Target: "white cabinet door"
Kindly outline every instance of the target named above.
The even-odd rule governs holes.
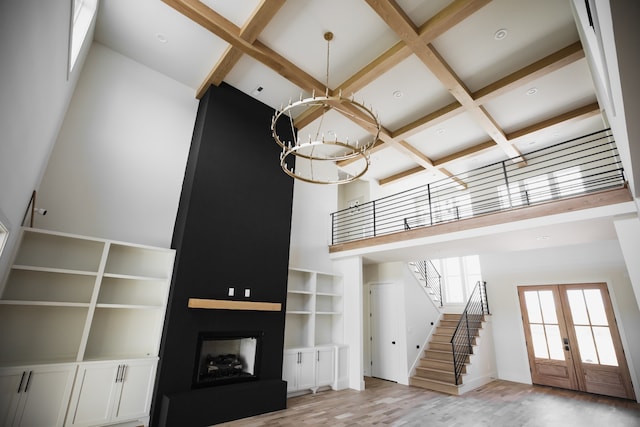
[[[287,350],[284,352],[283,363],[283,380],[287,382],[287,392],[290,392],[298,390],[297,382],[298,362],[299,357],[297,350]]]
[[[92,363],[80,365],[73,392],[69,413],[66,424],[68,426],[91,426],[106,423],[111,419],[113,405],[119,385],[118,381],[122,364],[115,362],[106,362],[104,363]]]
[[[143,417],[148,416],[150,409],[153,392],[157,362],[156,360],[141,360],[139,361],[127,361],[123,366],[123,371],[121,375],[121,389],[116,404],[113,421],[118,421]]]
[[[335,351],[333,347],[320,347],[316,349],[316,386],[320,387],[334,384],[335,374]]]
[[[86,427],[135,419],[148,416],[150,407],[157,363],[157,359],[145,359],[81,364],[74,389],[66,425],[77,427]]]
[[[312,389],[315,391],[316,386],[315,365],[315,352],[313,348],[299,350],[300,356],[298,367],[298,390],[308,389]]]
[[[315,353],[314,348],[302,348],[304,349],[285,350],[283,360],[283,380],[287,381],[287,391],[290,392],[308,389],[315,389]]]
[[[12,426],[20,398],[22,395],[22,382],[24,382],[24,377],[29,373],[21,368],[8,368],[0,370],[0,426],[7,427]]]
[[[76,366],[67,364],[10,368],[0,371],[0,417],[4,426],[29,427],[43,427],[62,426],[67,409]]]

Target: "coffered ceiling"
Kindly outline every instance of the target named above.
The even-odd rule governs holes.
[[[383,128],[371,155],[370,166],[363,179],[374,180],[394,192],[499,161],[520,161],[531,151],[604,128],[589,68],[579,37],[569,0],[321,0],[135,0],[108,0],[100,2],[95,40],[192,88],[194,97],[200,98],[209,86],[224,82],[276,109],[318,91],[352,96],[376,111]],[[366,136],[367,130],[341,114],[330,111],[324,113],[323,124],[333,132]],[[320,115],[314,112],[295,120],[301,135],[318,127]],[[323,36],[328,30],[335,35],[329,47]],[[340,165],[347,171],[357,166],[346,161]]]

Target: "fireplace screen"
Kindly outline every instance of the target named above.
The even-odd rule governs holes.
[[[240,333],[203,332],[199,334],[193,385],[195,387],[203,387],[257,379],[258,375],[259,358],[262,333],[258,332]]]

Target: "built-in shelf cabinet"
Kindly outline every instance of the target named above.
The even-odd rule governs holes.
[[[103,361],[118,364],[120,360],[146,360],[155,366],[149,372],[155,372],[159,348],[175,254],[174,250],[126,243],[26,227],[21,230],[20,244],[0,297],[0,368],[18,367],[31,365],[46,366],[57,364],[73,364],[75,370],[82,362]]]
[[[296,268],[290,268],[288,278],[285,332],[284,379],[288,381],[288,389],[289,393],[307,389],[315,392],[319,387],[326,386],[337,387],[337,379],[335,374],[339,371],[336,365],[339,346],[343,346],[344,335],[343,316],[343,281],[340,275]],[[314,360],[307,363],[306,359]]]

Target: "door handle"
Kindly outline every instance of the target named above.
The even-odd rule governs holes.
[[[17,392],[18,393],[20,393],[24,380],[26,373],[27,372],[23,371],[22,374],[21,378]]]
[[[32,371],[30,371],[28,377],[27,376],[27,381],[25,385],[24,391],[25,393],[27,392],[29,387],[32,374]]]
[[[120,382],[124,382],[126,369],[127,369],[127,365],[123,363],[120,378]]]

